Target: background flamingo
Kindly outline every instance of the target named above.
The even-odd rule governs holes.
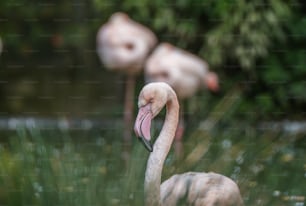
[[[218,77],[215,73],[208,70],[208,65],[205,61],[194,55],[188,52],[178,48],[168,43],[162,43],[156,48],[152,54],[148,59],[145,66],[145,74],[147,82],[151,82],[162,81],[167,83],[174,89],[177,94],[178,98],[181,100],[192,97],[198,90],[206,86],[210,90],[216,92],[219,88],[218,81]],[[182,146],[181,139],[183,135],[184,127],[183,112],[182,108],[179,125],[177,131],[175,144],[176,150],[178,154],[182,153]],[[181,103],[182,106],[182,100]]]
[[[112,15],[107,23],[100,28],[97,35],[97,52],[100,59],[108,69],[124,73],[127,74],[125,99],[124,116],[124,138],[126,146],[131,140],[131,132],[133,116],[133,104],[135,81],[136,75],[140,73],[146,57],[157,41],[155,35],[147,28],[129,18],[127,14],[119,12]]]
[[[161,177],[163,165],[174,138],[179,118],[179,104],[174,90],[166,83],[159,82],[157,83],[151,83],[145,86],[140,93],[138,102],[139,110],[134,127],[136,135],[139,136],[146,147],[151,152],[147,164],[145,176],[145,205],[150,206],[163,205],[172,206],[182,203],[185,205],[211,206],[215,205],[224,206],[238,206],[243,205],[238,186],[230,178],[214,173],[202,173],[190,172],[173,176],[161,184]],[[152,148],[150,132],[151,121],[160,111],[166,105],[167,110],[164,125]]]

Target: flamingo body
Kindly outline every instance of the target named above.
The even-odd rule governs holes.
[[[107,23],[103,25],[99,30],[97,34],[97,52],[99,57],[108,69],[121,71],[130,74],[139,73],[147,56],[149,52],[157,42],[155,35],[149,29],[142,25],[136,22],[131,19],[124,13],[119,12],[112,15]]]
[[[214,91],[218,91],[218,78],[216,74],[208,71],[208,65],[205,61],[198,57],[188,52],[174,46],[168,43],[161,43],[154,51],[150,56],[146,62],[145,69],[145,73],[147,82],[153,82],[160,81],[168,83],[175,91],[179,99],[183,99],[191,97],[200,89],[204,86],[207,86],[210,90]]]
[[[179,105],[177,97],[173,89],[168,84],[161,82],[147,84],[140,93],[138,103],[139,111],[136,119],[134,128],[136,135],[140,137],[147,149],[151,152],[148,159],[145,177],[145,206],[156,206],[163,205],[168,206],[183,205],[212,206],[216,205],[221,206],[239,206],[243,205],[238,186],[229,178],[219,174],[213,173],[200,173],[190,172],[173,176],[167,180],[161,185],[161,177],[163,165],[170,149],[174,138],[176,129],[179,120]],[[151,121],[162,109],[166,104],[166,115],[163,127],[153,146],[150,133]]]
[[[199,205],[212,206],[216,205],[227,206],[234,206],[241,205],[242,203],[241,197],[236,195],[239,194],[239,189],[234,181],[222,175],[213,172],[205,173],[192,172],[188,172],[183,174],[178,175],[174,175],[162,183],[161,188],[161,197],[162,205],[180,205],[180,203],[185,202],[191,203],[191,205]]]

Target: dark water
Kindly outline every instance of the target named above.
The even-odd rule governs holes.
[[[26,128],[22,126],[15,130],[1,131],[0,164],[0,205],[143,205],[143,184],[145,164],[148,153],[139,142],[134,139],[130,153],[130,160],[126,162],[122,150],[121,127],[120,123],[107,127],[93,125],[87,129],[79,125],[72,128],[67,127],[49,128],[29,124]],[[190,171],[200,171],[204,172],[213,171],[230,177],[236,181],[239,186],[246,205],[288,205],[301,206],[305,205],[306,181],[306,160],[305,156],[306,140],[304,133],[289,133],[285,131],[266,129],[251,126],[246,124],[235,124],[224,124],[210,131],[200,130],[196,132],[187,129],[184,145],[185,153],[181,161],[177,160],[172,149],[165,163],[162,179],[166,179],[173,174]],[[160,124],[155,124],[156,130],[152,133],[157,134]]]

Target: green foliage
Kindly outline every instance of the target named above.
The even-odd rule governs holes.
[[[230,60],[238,63],[237,67],[240,67],[247,72],[256,73],[254,70],[256,60],[260,57],[266,57],[273,39],[284,40],[285,36],[284,32],[282,29],[283,23],[283,19],[288,19],[291,13],[288,5],[280,0],[268,1],[251,1],[237,0],[227,4],[216,11],[217,17],[220,23],[216,25],[213,29],[208,32],[206,53],[207,59],[214,65],[224,64],[226,61]]]
[[[305,43],[305,17],[298,13],[289,21],[286,24],[287,31],[286,42],[272,45],[271,51],[267,57],[258,62],[256,69],[258,78],[257,79],[257,83],[249,93],[258,96],[267,95],[270,100],[269,106],[262,102],[255,102],[251,103],[249,109],[256,107],[261,107],[264,112],[258,117],[271,118],[303,118],[303,113],[299,112],[302,111],[306,102],[305,89],[306,68],[305,51],[304,47]]]
[[[210,68],[218,73],[225,93],[237,82],[244,84],[246,90],[242,107],[250,111],[259,108],[263,108],[263,113],[255,118],[268,117],[283,118],[272,113],[286,110],[291,113],[298,114],[305,102],[305,95],[303,91],[305,75],[305,51],[304,47],[306,31],[305,2],[297,0],[288,1],[280,0],[248,0],[219,1],[209,0],[204,1],[194,0],[162,0],[152,1],[146,0],[139,2],[134,0],[118,1],[112,1],[100,0],[88,1],[79,0],[71,2],[67,1],[21,1],[0,1],[1,35],[4,45],[4,51],[0,59],[0,65],[3,69],[2,80],[7,82],[0,91],[0,96],[22,96],[22,98],[11,101],[7,100],[0,103],[3,108],[10,112],[17,113],[26,110],[43,110],[47,107],[53,107],[55,111],[68,109],[64,101],[43,101],[36,96],[50,96],[54,95],[57,100],[69,96],[84,96],[94,103],[87,104],[82,101],[68,103],[76,107],[69,107],[73,112],[82,110],[86,107],[97,111],[98,104],[113,111],[121,107],[118,104],[111,108],[115,104],[96,101],[97,93],[103,96],[113,95],[110,89],[106,87],[117,81],[117,85],[112,87],[119,94],[121,86],[112,74],[108,73],[102,68],[95,52],[95,41],[97,29],[115,12],[120,11],[128,13],[133,19],[151,28],[157,35],[160,42],[167,41],[177,46],[199,55],[209,62]],[[60,88],[49,83],[59,79],[70,82]],[[84,86],[83,81],[101,81],[106,83],[102,86],[93,84]],[[264,95],[269,95],[270,103],[254,100],[259,99]],[[26,82],[39,82],[38,86]],[[62,104],[58,108],[55,104]]]
[[[1,147],[0,154],[0,204],[13,206],[24,205],[121,205],[131,201],[131,205],[139,204],[142,200],[139,183],[141,183],[143,178],[139,178],[143,169],[144,158],[138,160],[133,162],[125,173],[120,154],[121,145],[118,141],[106,142],[104,138],[91,137],[92,143],[90,142],[81,145],[70,139],[66,132],[47,131],[44,135],[38,130],[32,129],[28,131],[24,130],[19,130],[18,135],[10,137],[10,141],[7,147]],[[46,137],[52,133],[56,134],[55,141],[47,141]],[[139,152],[145,152],[137,147],[132,157],[139,156]]]
[[[143,186],[145,166],[148,154],[142,144],[136,141],[131,152],[131,158],[129,164],[122,164],[121,139],[116,132],[98,133],[91,133],[85,136],[83,131],[79,131],[70,138],[74,131],[60,131],[52,130],[40,131],[36,129],[25,130],[21,129],[14,136],[10,136],[9,142],[0,144],[0,204],[10,206],[33,205],[111,205],[143,205]],[[259,200],[262,205],[294,205],[301,204],[305,197],[305,180],[303,176],[305,172],[305,135],[282,134],[277,131],[267,130],[257,130],[246,122],[221,121],[223,125],[219,124],[208,136],[203,130],[197,134],[196,138],[185,139],[186,156],[201,144],[205,143],[205,151],[203,157],[191,164],[185,158],[176,163],[172,150],[166,161],[163,173],[163,180],[176,173],[191,171],[207,172],[212,171],[226,175],[238,182],[245,205],[257,205]],[[198,142],[201,138],[205,138]]]

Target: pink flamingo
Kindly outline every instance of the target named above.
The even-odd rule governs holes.
[[[133,104],[135,81],[136,76],[140,73],[147,56],[157,42],[157,39],[153,33],[147,28],[129,18],[127,14],[119,12],[112,15],[107,23],[101,26],[97,34],[97,52],[100,59],[108,69],[124,73],[127,74],[125,99],[124,116],[124,133],[123,135],[126,145],[130,144],[131,140],[131,130],[132,126],[131,123],[133,119]]]
[[[159,205],[172,206],[182,203],[185,205],[210,206],[218,205],[221,206],[241,206],[243,203],[239,189],[235,182],[229,178],[225,176],[211,172],[207,173],[188,172],[188,173],[174,175],[161,184],[161,177],[163,165],[174,138],[179,118],[179,105],[175,91],[167,84],[162,82],[148,83],[140,93],[138,103],[139,111],[135,123],[134,129],[136,134],[144,144],[147,149],[151,152],[147,164],[144,186],[145,190],[145,206],[155,206]],[[151,140],[150,129],[152,120],[161,110],[166,104],[166,115],[163,127],[153,146],[152,147]]]
[[[215,73],[208,70],[208,65],[205,61],[194,55],[188,52],[178,48],[168,43],[161,43],[154,51],[148,59],[147,59],[145,67],[145,74],[147,82],[153,82],[160,81],[168,83],[175,91],[178,97],[181,101],[188,98],[192,97],[197,91],[205,86],[210,90],[216,92],[219,88],[218,81],[218,77]],[[182,139],[184,128],[184,124],[183,111],[181,111],[180,120],[175,139],[175,147],[176,153],[180,156],[183,150],[182,145]]]

